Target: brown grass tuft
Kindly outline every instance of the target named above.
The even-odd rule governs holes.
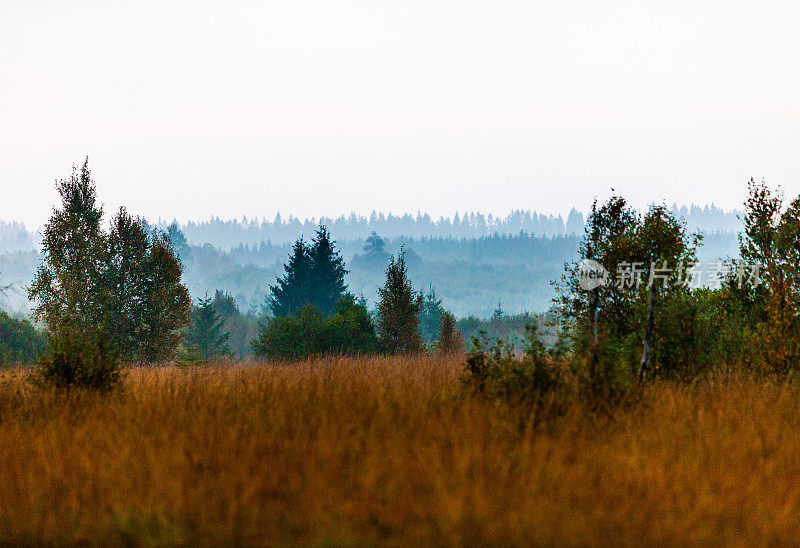
[[[689,385],[653,384],[640,404],[619,409],[610,419],[594,415],[575,402],[563,416],[536,427],[520,416],[520,409],[465,394],[458,382],[460,358],[412,358],[323,359],[289,365],[234,365],[179,369],[170,367],[129,370],[119,394],[65,393],[30,388],[23,369],[0,373],[0,543],[317,544],[637,544],[738,544],[797,543],[800,531],[800,390],[789,383],[738,379]]]

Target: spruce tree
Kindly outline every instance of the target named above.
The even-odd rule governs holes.
[[[311,262],[311,293],[309,302],[321,311],[326,317],[332,314],[338,301],[345,295],[347,288],[344,278],[348,271],[345,269],[344,262],[339,251],[335,249],[335,242],[331,240],[329,232],[324,226],[320,226],[312,243],[309,254]]]
[[[192,321],[185,338],[185,342],[192,357],[204,361],[214,358],[230,356],[231,352],[228,345],[229,333],[224,332],[224,322],[219,316],[212,300],[207,296],[198,300],[198,305],[192,310]]]
[[[373,231],[369,237],[367,238],[363,247],[363,255],[370,267],[383,268],[389,260],[389,255],[386,251],[385,247],[386,245],[383,239],[378,236],[377,233]]]
[[[335,249],[335,242],[331,240],[329,232],[324,226],[320,226],[310,246],[301,238],[295,243],[289,261],[284,267],[285,272],[283,277],[278,279],[276,285],[270,287],[271,294],[268,300],[268,307],[274,317],[286,317],[294,315],[306,304],[310,304],[316,308],[326,317],[334,313],[336,304],[348,292],[344,279],[347,271],[339,251]]]
[[[433,287],[429,285],[429,290],[423,299],[420,314],[420,330],[423,341],[427,346],[436,341],[439,332],[444,310],[442,306],[442,300],[438,298]]]
[[[457,353],[464,350],[464,340],[462,334],[457,330],[455,318],[452,313],[444,311],[441,316],[440,332],[436,347],[438,352],[445,354]]]
[[[402,248],[398,258],[391,257],[389,267],[387,268],[385,285],[379,289],[378,320],[380,341],[384,351],[390,353],[411,353],[422,352],[423,344],[419,334],[419,315],[422,305],[422,298],[414,291],[408,278],[404,252]]]
[[[311,256],[309,248],[301,236],[295,243],[288,263],[284,265],[285,272],[283,277],[278,279],[276,285],[270,287],[271,294],[268,300],[268,308],[274,317],[287,317],[293,315],[301,309],[310,299]]]

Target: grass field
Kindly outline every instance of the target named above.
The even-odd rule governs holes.
[[[458,383],[461,361],[456,358],[327,359],[292,365],[233,365],[192,369],[138,368],[128,371],[122,392],[116,394],[62,393],[31,388],[22,369],[0,372],[0,543],[259,544],[586,544],[795,544],[800,536],[800,389],[788,383],[732,379],[686,385],[653,383],[641,402],[603,418],[575,404],[562,416],[535,427],[516,408],[465,394]]]

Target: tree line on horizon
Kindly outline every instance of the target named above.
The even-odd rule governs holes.
[[[566,217],[529,210],[516,209],[504,216],[496,216],[478,211],[468,211],[448,217],[441,216],[437,219],[424,212],[397,214],[373,211],[369,216],[352,214],[303,220],[291,215],[284,217],[279,213],[271,220],[264,218],[246,218],[225,220],[215,217],[207,220],[191,221],[179,224],[175,221],[158,221],[152,226],[166,231],[172,223],[184,233],[192,245],[210,244],[226,251],[241,246],[257,247],[264,243],[275,245],[291,244],[303,234],[310,235],[322,224],[335,234],[342,245],[351,240],[365,240],[373,231],[388,239],[453,238],[479,238],[484,236],[525,234],[538,237],[557,237],[583,234],[585,222],[584,214],[573,207]],[[712,204],[701,206],[695,204],[680,206],[674,204],[669,208],[675,216],[684,220],[690,230],[697,230],[708,234],[716,232],[739,232],[742,227],[739,219],[742,211],[725,211]],[[27,229],[23,222],[0,220],[0,249],[6,252],[38,249],[37,234]]]
[[[250,218],[223,220],[217,217],[204,221],[189,221],[178,226],[192,243],[208,243],[226,250],[241,245],[259,246],[263,241],[275,244],[290,243],[303,234],[312,234],[318,225],[323,225],[336,234],[341,242],[366,239],[373,231],[387,238],[479,238],[484,236],[525,234],[540,237],[554,237],[584,234],[585,215],[573,207],[567,217],[528,210],[517,209],[504,216],[496,216],[475,211],[456,213],[451,217],[441,216],[437,219],[424,212],[396,214],[373,211],[369,216],[355,214],[301,220],[291,215],[285,218],[278,213],[273,220]],[[683,219],[691,229],[707,233],[720,232],[737,232],[741,230],[740,211],[724,211],[713,204],[702,206],[695,205],[683,206],[672,204],[670,210],[674,216]]]

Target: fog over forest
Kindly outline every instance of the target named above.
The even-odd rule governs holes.
[[[552,283],[560,278],[565,263],[574,259],[583,232],[584,214],[573,208],[566,218],[519,209],[501,218],[479,212],[456,213],[453,217],[435,219],[424,213],[396,215],[374,212],[368,217],[354,215],[300,220],[290,214],[272,219],[249,219],[192,221],[177,225],[187,244],[177,247],[185,268],[183,277],[194,299],[221,290],[231,294],[241,310],[259,314],[270,285],[281,275],[292,244],[299,236],[310,240],[319,224],[327,226],[341,251],[349,271],[346,280],[351,291],[374,307],[388,259],[364,256],[365,239],[374,231],[385,243],[385,253],[397,255],[402,245],[406,252],[410,278],[418,289],[428,291],[433,288],[445,307],[461,318],[471,316],[489,318],[498,308],[510,314],[546,312],[554,295]],[[39,233],[14,220],[0,222],[0,270],[3,284],[14,284],[4,298],[3,307],[16,312],[28,312],[29,306],[24,289],[32,278],[39,262]],[[705,235],[698,259],[712,261],[738,255],[739,211],[724,211],[712,205],[673,206],[670,211],[685,221],[688,229]],[[152,227],[167,231],[174,221],[160,219],[150,222]]]

